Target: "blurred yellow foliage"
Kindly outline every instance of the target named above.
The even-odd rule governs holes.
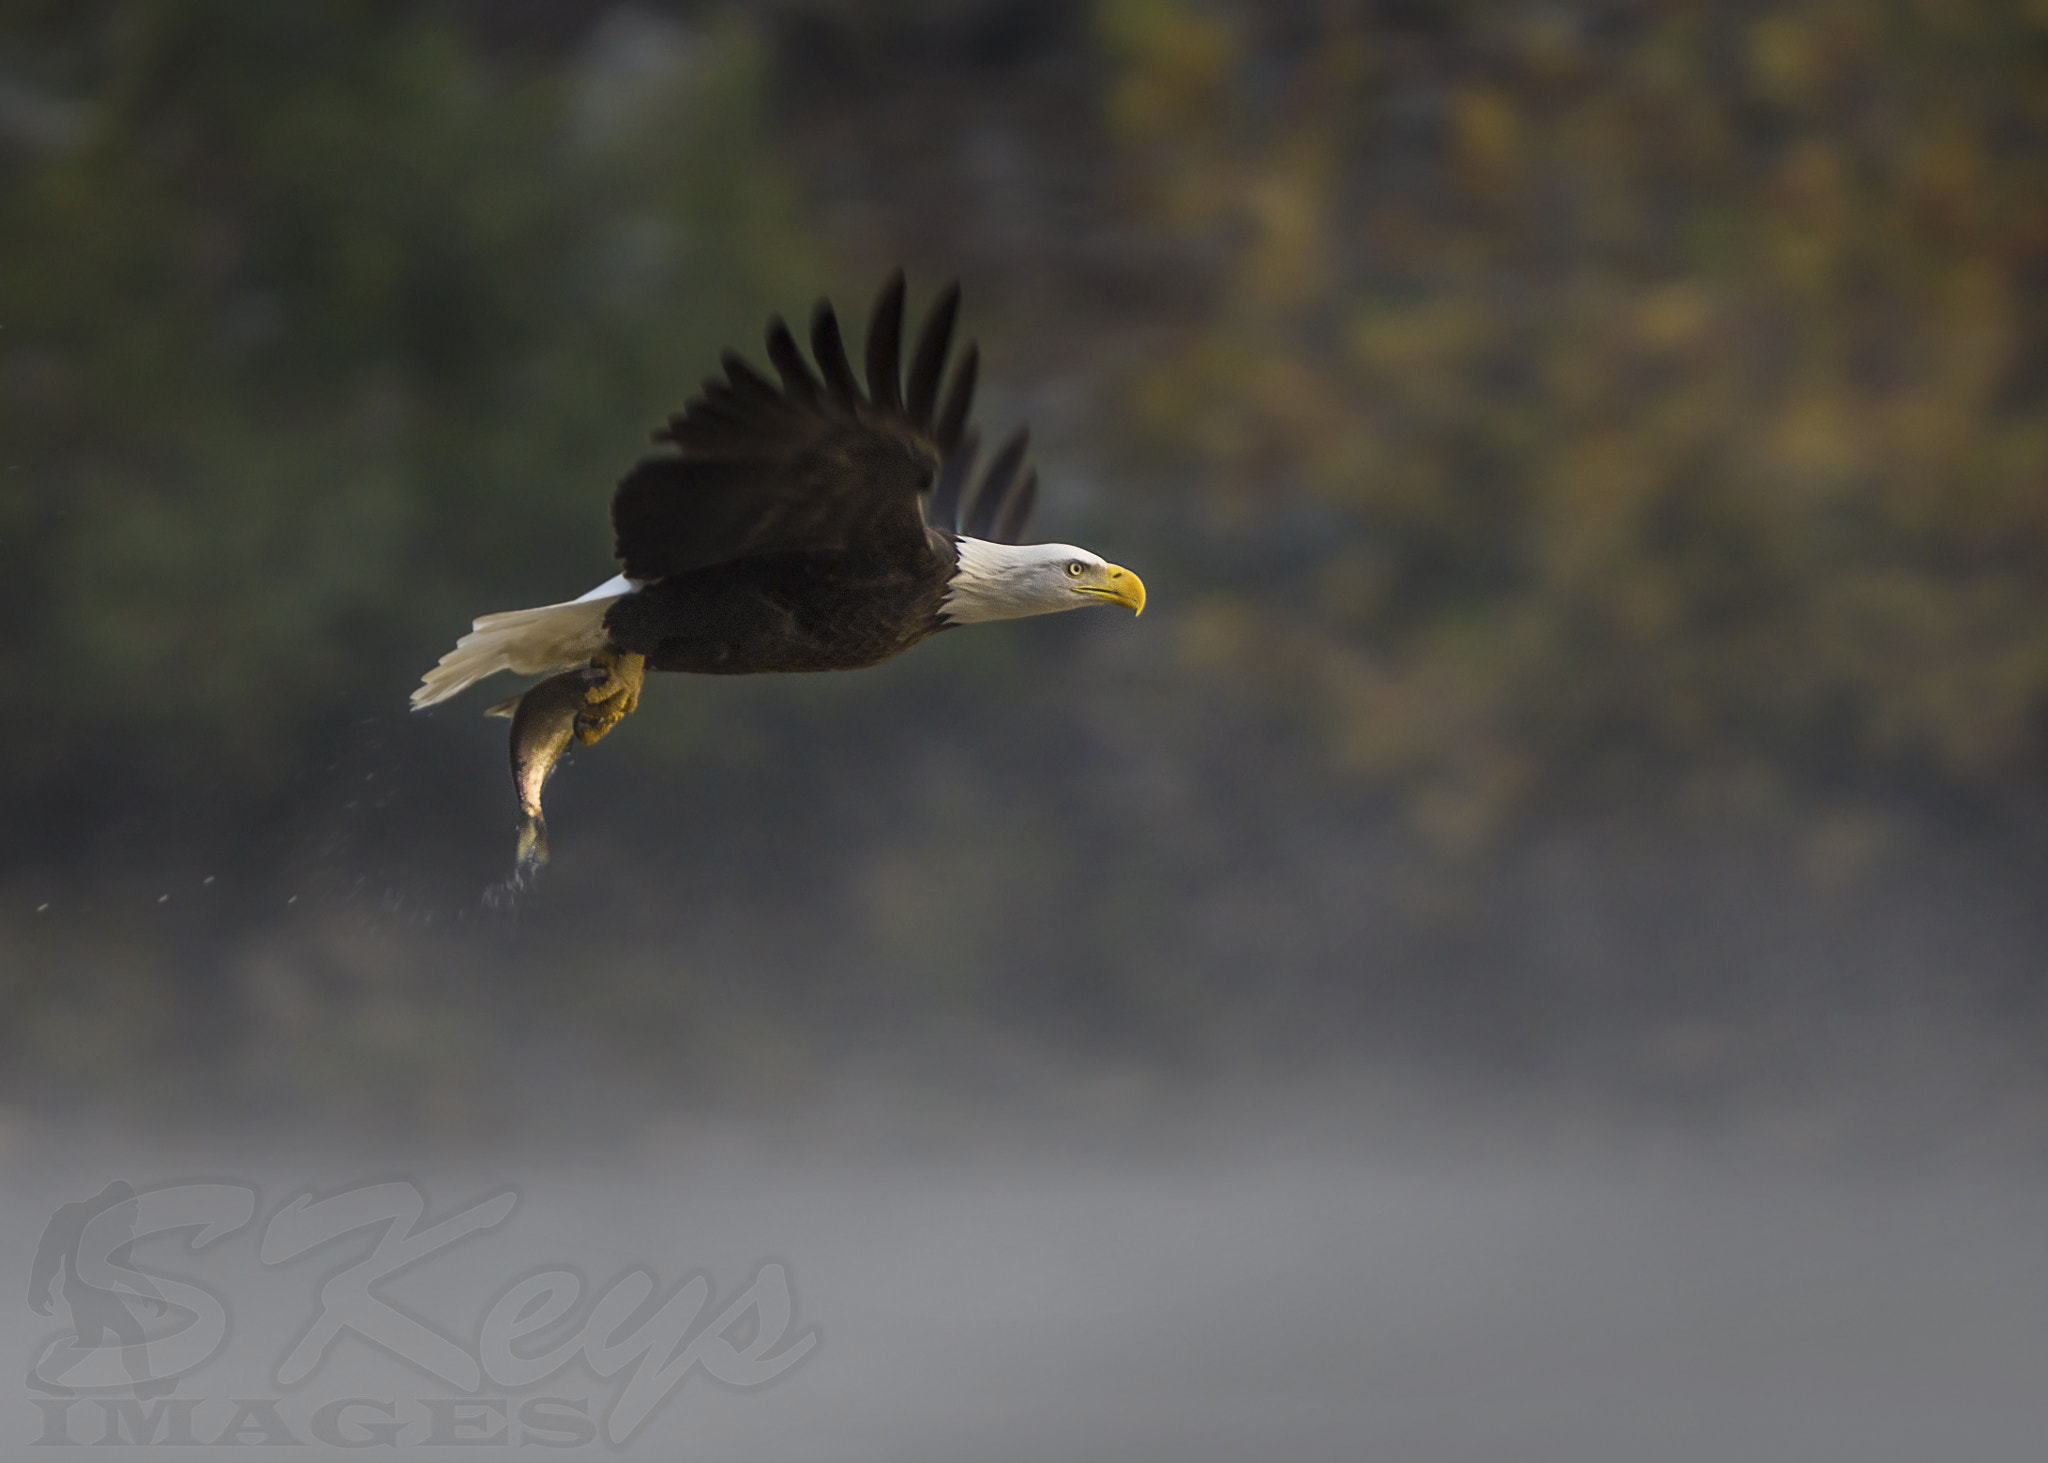
[[[1419,826],[1460,846],[1557,781],[1617,765],[1687,770],[1771,762],[1797,777],[1927,777],[1978,787],[2039,772],[2048,719],[2048,86],[2040,7],[1767,1],[1586,16],[1331,10],[1279,21],[1257,6],[1137,0],[1108,6],[1103,31],[1119,69],[1111,117],[1162,223],[1218,257],[1208,308],[1134,385],[1145,423],[1191,452],[1215,531],[1253,539],[1278,503],[1307,498],[1334,515],[1312,595],[1291,594],[1190,622],[1190,658],[1219,671],[1262,663],[1283,643],[1326,714],[1338,762],[1410,790]]]
[[[1143,142],[1203,128],[1215,112],[1238,51],[1232,30],[1220,16],[1196,12],[1171,0],[1114,0],[1102,9],[1099,30],[1108,48],[1131,64],[1109,97],[1110,119],[1118,135],[1127,141]]]

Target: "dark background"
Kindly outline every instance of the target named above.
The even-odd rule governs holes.
[[[1117,1071],[1176,1092],[1387,1075],[1551,1123],[1691,1128],[1759,1118],[1819,1149],[2040,1151],[2048,606],[2048,9],[2016,4],[890,3],[636,4],[207,0],[15,0],[0,10],[0,615],[0,1101],[14,1122],[245,1123],[470,1136],[586,1129],[591,1112],[800,1104],[861,1073],[1027,1108]],[[1037,533],[1085,544],[1145,575],[1153,609],[971,630],[858,676],[656,681],[641,712],[550,789],[556,862],[533,892],[506,896],[514,807],[485,696],[409,716],[407,691],[476,613],[568,598],[609,576],[609,487],[729,343],[758,356],[761,320],[830,292],[851,322],[899,261],[920,304],[956,275],[984,355],[983,426],[1029,419],[1046,480]]]

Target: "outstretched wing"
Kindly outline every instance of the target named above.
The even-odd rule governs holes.
[[[1024,467],[1029,433],[1020,426],[998,451],[979,481],[970,488],[978,452],[978,436],[970,430],[943,462],[932,502],[932,520],[935,525],[979,539],[1008,544],[1021,543],[1036,504],[1038,477],[1036,470]]]
[[[628,577],[646,581],[768,552],[869,548],[889,554],[930,552],[918,500],[962,450],[978,362],[971,344],[948,377],[946,367],[959,300],[957,285],[940,293],[918,334],[906,382],[900,365],[905,283],[900,269],[884,283],[871,316],[864,355],[866,391],[855,378],[832,306],[821,300],[810,327],[815,371],[779,317],[767,329],[767,351],[781,380],[779,387],[730,351],[722,359],[725,375],[715,379],[656,435],[674,450],[644,460],[620,483],[611,505],[617,552]]]

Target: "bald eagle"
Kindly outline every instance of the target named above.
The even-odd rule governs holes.
[[[952,627],[1112,603],[1142,612],[1146,593],[1139,576],[1073,544],[1021,544],[1036,499],[1037,472],[1026,469],[1027,432],[1011,435],[977,477],[978,435],[968,424],[979,364],[973,343],[947,372],[960,291],[950,284],[929,308],[904,373],[901,362],[906,284],[899,269],[883,283],[870,318],[864,352],[866,390],[854,375],[831,304],[821,299],[811,321],[812,366],[779,316],[768,321],[765,343],[779,386],[729,350],[701,393],[654,435],[668,449],[639,462],[618,485],[610,507],[621,574],[571,602],[481,616],[411,695],[414,710],[436,705],[497,671],[554,676],[549,694],[531,698],[529,723],[544,703],[556,709],[525,740],[594,744],[637,706],[646,670],[723,674],[846,670],[874,665]],[[551,752],[530,789],[522,775],[520,697],[492,709],[514,717],[513,758],[523,804],[534,822]]]

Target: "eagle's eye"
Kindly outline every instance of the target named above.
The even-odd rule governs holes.
[[[1067,562],[1066,571],[1069,576],[1075,578],[1081,577],[1085,571],[1085,566],[1082,561],[1075,560]]]

